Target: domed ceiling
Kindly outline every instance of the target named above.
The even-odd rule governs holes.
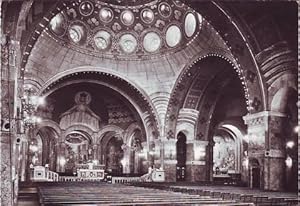
[[[135,57],[143,57],[156,56],[178,50],[182,47],[187,45],[196,38],[201,29],[202,17],[192,9],[179,1],[171,0],[167,0],[143,1],[144,4],[138,4],[138,1],[133,0],[124,2],[119,0],[111,1],[85,0],[75,0],[63,4],[64,8],[51,19],[46,29],[46,33],[55,39],[82,52],[86,52],[90,55],[94,55],[130,58]]]

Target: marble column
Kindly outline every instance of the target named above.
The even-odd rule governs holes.
[[[1,185],[1,203],[0,205],[13,205],[13,190],[12,173],[11,154],[11,145],[9,140],[11,137],[9,134],[1,132],[1,137]]]
[[[176,139],[164,139],[162,142],[162,152],[163,156],[162,161],[163,168],[165,172],[165,181],[168,182],[176,182],[176,167],[177,163],[176,154]]]
[[[65,142],[58,142],[57,151],[57,163],[56,167],[57,165],[56,171],[59,172],[65,172],[65,167],[66,161],[65,152],[66,146]]]
[[[127,146],[123,149],[123,153],[122,166],[123,167],[122,172],[125,174],[130,174],[131,171],[130,166],[133,167],[134,167],[134,161],[131,161],[131,156],[133,151],[130,150],[132,149],[128,146]]]
[[[92,147],[92,152],[93,160],[98,160],[98,154],[97,156],[98,152],[98,144],[93,144]]]
[[[1,93],[0,110],[1,122],[0,135],[1,146],[0,150],[1,158],[0,170],[1,176],[1,189],[0,193],[1,201],[0,205],[10,206],[15,204],[16,202],[18,191],[18,178],[16,178],[17,170],[15,170],[14,159],[16,155],[13,150],[13,146],[17,131],[15,127],[11,126],[16,124],[15,123],[14,119],[16,111],[15,90],[18,86],[16,81],[18,72],[15,63],[15,44],[18,44],[18,42],[12,41],[10,37],[3,34],[1,29],[0,35],[6,38],[7,42],[2,42],[1,47],[1,60],[0,65],[1,79],[0,83]],[[0,8],[0,14],[1,12],[1,6]]]
[[[268,111],[258,113],[245,116],[244,117],[245,122],[248,126],[248,130],[247,134],[249,139],[248,149],[250,186],[251,188],[255,183],[253,182],[252,171],[253,167],[259,167],[260,173],[260,188],[265,190],[280,191],[284,189],[285,179],[285,138],[282,131],[282,124],[286,117],[283,113]],[[254,163],[258,163],[260,165],[251,165]]]
[[[21,181],[25,181],[26,179],[26,165],[28,164],[26,164],[28,156],[27,152],[28,150],[28,141],[24,139],[21,142],[21,147],[20,156],[21,154],[20,163],[20,179]]]
[[[154,165],[154,161],[152,153],[150,152],[151,150],[151,148],[147,142],[143,142],[141,143],[143,150],[142,148],[140,160],[141,162],[140,173],[145,174],[149,171],[148,170],[149,167]],[[153,146],[154,148],[154,145]]]
[[[190,140],[188,141],[187,142],[187,150],[186,171],[186,181],[192,181],[190,182],[201,181],[205,181],[206,179],[206,166],[207,168],[206,161],[206,148],[208,144],[208,141],[194,140]]]

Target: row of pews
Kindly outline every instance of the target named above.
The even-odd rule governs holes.
[[[295,206],[300,205],[300,201],[297,194],[290,194],[271,192],[262,192],[258,190],[256,191],[249,188],[234,187],[230,187],[222,186],[224,187],[216,186],[200,186],[184,185],[180,185],[153,183],[133,183],[130,185],[141,186],[139,187],[158,189],[166,191],[181,192],[179,193],[187,194],[203,196],[208,196],[214,198],[220,198],[224,200],[233,200],[238,202],[251,203],[255,204],[257,206]]]
[[[207,195],[191,194],[183,193],[174,191],[162,190],[154,188],[139,187],[120,184],[111,184],[96,182],[61,182],[53,184],[49,183],[45,185],[38,186],[39,201],[40,205],[114,205],[190,205],[213,206],[254,206],[252,203],[240,203],[234,200],[224,200],[220,197],[211,197]]]

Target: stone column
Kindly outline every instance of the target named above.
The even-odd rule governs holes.
[[[201,181],[205,181],[206,179],[206,166],[207,168],[206,161],[206,148],[208,144],[208,141],[194,140],[190,140],[188,141],[187,142],[187,150],[186,171],[186,181],[192,181],[190,182]]]
[[[168,182],[176,182],[176,167],[177,163],[176,154],[176,139],[164,139],[162,142],[162,147],[163,145],[162,152],[163,155],[162,160],[163,164],[163,168],[165,172],[165,181]]]
[[[162,167],[162,143],[161,139],[155,139],[154,141],[150,143],[149,152],[149,156],[151,164],[152,167],[158,168]]]
[[[1,93],[0,111],[1,121],[1,134],[0,138],[1,144],[0,152],[1,156],[1,163],[0,167],[1,177],[1,189],[0,193],[1,201],[0,205],[5,205],[9,206],[14,204],[16,202],[18,190],[18,179],[15,179],[16,171],[11,170],[15,167],[13,159],[14,158],[13,143],[16,136],[16,128],[11,126],[16,124],[15,123],[14,119],[16,111],[16,101],[14,101],[15,95],[15,90],[18,86],[16,81],[17,77],[17,71],[15,63],[15,44],[17,42],[10,40],[10,36],[5,36],[2,31],[2,24],[0,28],[1,29],[0,34],[3,40],[6,38],[6,40],[1,42],[1,48],[0,75],[1,79],[0,83]],[[1,6],[0,8],[0,15],[1,13]]]
[[[97,158],[98,154],[97,156],[98,152],[98,144],[93,144],[92,147],[92,152],[93,160],[98,160],[98,156]]]
[[[251,165],[254,161],[258,161],[259,165],[260,173],[260,188],[267,190],[280,191],[284,189],[285,177],[285,138],[282,132],[282,124],[286,117],[283,113],[268,111],[264,111],[259,113],[244,116],[245,123],[248,125],[248,136],[249,140],[248,149],[249,166],[251,170]],[[253,185],[252,178],[252,169],[249,174],[250,178],[250,187],[254,186]]]
[[[124,154],[122,162],[123,170],[122,172],[125,174],[130,174],[130,168],[131,164],[133,164],[135,163],[130,161],[131,157],[131,152],[132,154],[131,148],[128,146],[126,146],[123,150]]]
[[[148,172],[148,168],[154,164],[153,161],[154,163],[153,155],[151,151],[152,147],[147,145],[149,144],[147,142],[143,142],[141,143],[143,150],[141,151],[141,155],[142,154],[140,158],[141,164],[140,173],[144,174]],[[152,146],[154,147],[153,143]]]
[[[10,135],[2,132],[1,135],[1,185],[1,205],[13,205],[13,189],[12,174],[11,153],[10,149],[11,149],[10,141],[9,139],[11,138]]]
[[[65,150],[66,146],[65,142],[58,142],[57,151],[57,167],[56,171],[59,172],[65,172],[65,166],[66,162],[65,155]]]
[[[20,167],[20,178],[21,176],[20,180],[22,181],[25,181],[26,177],[26,165],[28,164],[26,164],[28,156],[28,141],[24,139],[21,142],[21,149],[20,154],[21,152]]]

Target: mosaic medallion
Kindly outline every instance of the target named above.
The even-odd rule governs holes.
[[[137,46],[137,41],[135,37],[131,34],[125,34],[123,35],[122,35],[119,41],[119,45],[124,52],[128,54],[131,53],[132,53],[136,50]]]
[[[103,50],[107,48],[108,48],[108,47],[111,43],[111,35],[106,31],[98,31],[94,36],[94,38],[93,39],[95,44],[98,49]]]
[[[124,25],[128,26],[132,25],[134,21],[134,17],[133,13],[129,10],[126,10],[122,12],[121,15],[121,20]]]
[[[166,18],[170,16],[171,14],[171,10],[172,12],[170,5],[164,2],[160,4],[159,3],[159,7],[158,10],[161,15]]]
[[[73,25],[69,28],[68,33],[70,40],[74,42],[75,43],[80,43],[83,39],[85,35],[84,31],[83,26],[75,24]]]
[[[181,31],[178,26],[174,25],[172,25],[167,29],[166,34],[166,42],[169,47],[173,47],[177,46],[180,42],[182,37]]]
[[[152,22],[153,22],[154,18],[154,14],[152,10],[148,9],[143,9],[141,13],[141,18],[143,22],[148,24]]]
[[[64,14],[58,13],[56,16],[51,19],[50,23],[50,27],[51,31],[60,36],[64,34],[66,29],[65,29],[64,25],[65,23],[65,19],[63,15]]]
[[[94,8],[93,4],[89,1],[83,1],[79,6],[79,10],[81,15],[86,16],[88,16],[92,14],[94,10]]]
[[[184,27],[186,36],[189,37],[190,37],[195,33],[197,24],[195,15],[191,13],[188,13],[185,18]]]
[[[113,16],[113,11],[109,8],[102,8],[99,13],[99,16],[100,20],[106,23],[110,22],[113,18],[114,14]]]
[[[143,41],[143,45],[144,49],[148,52],[154,52],[158,50],[160,48],[161,44],[161,39],[157,33],[153,32],[151,32],[147,33],[144,37]]]

